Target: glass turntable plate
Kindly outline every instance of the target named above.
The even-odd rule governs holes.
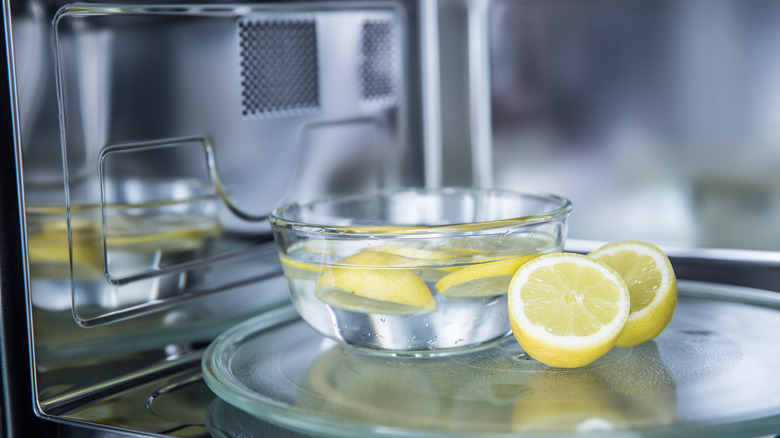
[[[261,420],[310,435],[340,437],[392,436],[407,437],[479,436],[483,437],[550,436],[585,433],[589,436],[694,436],[721,437],[774,435],[780,430],[780,293],[716,284],[679,281],[679,306],[672,322],[660,337],[632,349],[616,348],[589,366],[569,370],[550,368],[527,357],[512,336],[489,347],[465,353],[428,357],[400,357],[362,352],[340,346],[311,330],[289,306],[238,325],[216,339],[204,354],[203,367],[205,382],[222,400]],[[216,425],[223,431],[240,425]]]

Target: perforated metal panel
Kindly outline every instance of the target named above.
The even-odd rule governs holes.
[[[396,25],[392,20],[371,20],[363,23],[361,41],[361,55],[360,70],[362,99],[369,101],[381,101],[392,103],[396,101],[398,92],[399,60]]]
[[[247,19],[238,22],[240,51],[243,116],[262,116],[285,115],[291,113],[306,113],[316,111],[320,104],[316,24],[315,20],[269,20]]]

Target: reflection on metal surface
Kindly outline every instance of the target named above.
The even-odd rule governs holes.
[[[189,372],[175,378],[153,392],[146,400],[146,406],[147,410],[158,417],[183,425],[201,426],[205,425],[204,414],[208,405],[214,398],[213,394],[205,387],[199,367],[193,367]]]

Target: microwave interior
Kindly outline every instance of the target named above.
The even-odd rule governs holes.
[[[405,186],[477,186],[560,193],[573,199],[575,211],[569,233],[572,251],[589,251],[601,242],[631,239],[654,241],[668,248],[679,276],[780,291],[780,178],[780,2],[769,0],[492,0],[441,0],[75,3],[46,0],[3,0],[12,85],[14,176],[19,188],[22,270],[14,272],[19,289],[3,309],[3,318],[18,322],[13,335],[29,339],[28,354],[12,360],[4,371],[6,399],[29,400],[20,408],[42,422],[36,427],[65,436],[157,435],[162,436],[221,436],[204,422],[215,398],[199,375],[202,352],[216,336],[247,318],[287,307],[290,299],[268,223],[268,213],[281,204],[328,194]],[[246,434],[295,437],[299,434],[259,422]],[[24,428],[6,417],[10,437]]]

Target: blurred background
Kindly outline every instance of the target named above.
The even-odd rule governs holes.
[[[602,240],[643,239],[664,245],[777,251],[780,247],[780,127],[780,2],[765,0],[599,0],[567,1],[495,1],[486,6],[466,1],[440,3],[443,143],[442,178],[445,184],[490,184],[505,188],[550,191],[570,197],[575,205],[570,231],[571,238]],[[493,165],[488,171],[465,159],[475,138],[470,130],[468,92],[468,51],[453,49],[468,47],[469,14],[482,15],[489,65],[490,150],[482,155]]]

